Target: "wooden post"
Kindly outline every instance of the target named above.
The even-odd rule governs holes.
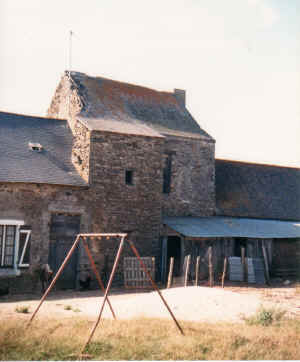
[[[198,286],[199,272],[200,256],[197,256],[196,260],[196,264],[195,277],[195,286]]]
[[[265,245],[263,240],[262,242],[262,248],[264,260],[265,267],[265,271],[267,283],[268,284],[270,283],[269,268],[267,255]]]
[[[170,288],[172,283],[173,273],[174,257],[171,257],[170,260],[169,273],[168,277],[167,288]]]
[[[214,281],[213,271],[212,254],[212,246],[210,246],[208,250],[209,254],[209,281],[210,287],[213,287]]]
[[[224,283],[226,274],[227,266],[227,257],[225,257],[224,260],[224,265],[222,277],[222,288],[224,288]]]
[[[167,242],[168,238],[164,236],[162,242],[162,251],[161,268],[161,282],[164,283],[166,282],[167,278],[166,279],[167,273]]]
[[[247,261],[245,257],[245,247],[242,247],[241,250],[241,255],[243,270],[243,278],[244,282],[247,282],[248,284],[248,271],[246,263]]]
[[[190,255],[188,255],[187,258],[186,266],[185,275],[184,286],[186,287],[188,283],[188,276],[190,264]]]

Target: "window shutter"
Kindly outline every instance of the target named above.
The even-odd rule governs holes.
[[[20,231],[19,240],[18,264],[19,267],[29,267],[30,263],[30,246],[31,230],[29,229],[23,229],[23,227]]]

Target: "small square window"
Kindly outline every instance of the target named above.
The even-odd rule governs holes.
[[[128,185],[133,185],[133,171],[131,170],[126,170],[125,175],[125,183]]]

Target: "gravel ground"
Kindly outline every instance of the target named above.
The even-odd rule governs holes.
[[[293,287],[283,288],[261,288],[233,287],[223,289],[219,287],[181,287],[162,290],[162,293],[174,314],[178,320],[212,322],[241,322],[243,318],[254,314],[261,305],[267,308],[278,308],[286,311],[289,316],[300,319],[300,296]],[[104,294],[99,291],[78,292],[72,291],[65,292],[51,292],[41,307],[36,318],[40,319],[82,316],[95,319],[98,315]],[[118,319],[126,319],[142,317],[170,318],[169,312],[163,304],[157,292],[130,293],[126,291],[113,291],[109,298],[116,314]],[[31,314],[39,303],[39,295],[20,295],[12,297],[1,297],[0,302],[0,319],[10,318],[16,316],[29,320],[29,315],[15,312],[17,306],[28,306]],[[107,304],[102,315],[106,318],[112,318],[111,312]]]

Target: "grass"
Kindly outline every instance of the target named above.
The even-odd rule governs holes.
[[[73,307],[69,305],[65,305],[64,308],[64,310],[71,310],[76,313],[81,312],[81,310],[77,308],[73,308]]]
[[[280,322],[283,318],[286,313],[284,310],[272,308],[267,309],[263,307],[260,307],[256,314],[253,316],[244,319],[247,325],[254,325],[269,326],[272,324]]]
[[[17,306],[15,309],[15,310],[17,313],[21,313],[28,314],[30,312],[30,308],[27,306]]]
[[[154,319],[124,320],[103,320],[97,329],[92,341],[85,352],[83,359],[90,358],[94,360],[200,360],[204,359],[213,360],[300,360],[300,321],[282,319],[280,323],[270,323],[267,328],[263,325],[231,324],[216,324],[185,322],[181,322],[186,336],[180,335],[173,321]],[[3,323],[0,332],[0,360],[80,360],[80,352],[88,337],[94,322],[77,317],[59,320],[35,321],[27,330],[23,320],[8,320]]]

